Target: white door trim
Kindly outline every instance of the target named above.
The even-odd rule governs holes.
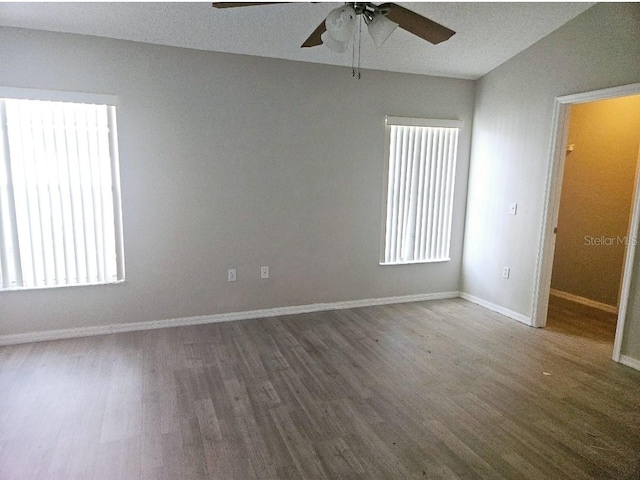
[[[544,205],[534,287],[532,319],[533,325],[537,327],[544,327],[546,323],[555,243],[555,229],[558,217],[570,111],[572,104],[576,104],[640,94],[640,83],[558,97],[555,99],[549,157],[547,172]],[[625,261],[613,355],[615,361],[620,361],[620,353],[630,289],[632,269],[636,248],[631,241],[625,255]],[[632,239],[637,236],[640,223],[640,195],[635,195],[628,238]],[[640,176],[636,174],[636,183],[635,192],[640,192]]]

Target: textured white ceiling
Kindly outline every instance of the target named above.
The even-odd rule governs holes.
[[[344,54],[335,53],[322,46],[304,49],[299,47],[331,10],[342,3],[296,3],[227,9],[213,9],[210,3],[0,3],[0,25],[91,35],[174,46],[346,66],[351,66],[351,51]],[[400,2],[406,7],[458,32],[451,39],[438,45],[433,45],[398,28],[381,48],[376,48],[364,28],[362,37],[361,68],[476,79],[534,43],[590,7],[592,3],[418,3]]]

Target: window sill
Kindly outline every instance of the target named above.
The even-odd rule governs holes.
[[[79,284],[67,285],[40,286],[32,287],[18,287],[0,288],[0,294],[4,292],[41,291],[44,290],[52,290],[83,287],[88,287],[105,286],[123,284],[125,283],[125,280],[119,280],[114,282],[96,283]]]
[[[388,262],[390,263],[380,262],[379,264],[380,266],[384,266],[407,265],[417,264],[434,263],[441,263],[446,262],[452,260],[449,258],[445,258],[447,259],[427,260],[414,261],[400,262]]]

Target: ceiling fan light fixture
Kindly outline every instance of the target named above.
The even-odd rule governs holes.
[[[356,17],[357,15],[355,9],[349,5],[345,5],[331,11],[326,18],[325,23],[326,31],[331,38],[339,42],[347,42],[352,38],[356,28]]]
[[[328,31],[326,31],[321,35],[322,42],[326,46],[331,50],[338,53],[344,53],[346,50],[348,45],[348,41],[343,42],[336,40],[330,35]]]
[[[380,47],[395,30],[398,26],[398,24],[390,20],[382,13],[376,13],[368,24],[368,31],[376,46],[376,47]]]

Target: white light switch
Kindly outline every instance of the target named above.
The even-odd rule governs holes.
[[[228,282],[235,282],[236,280],[236,269],[229,269],[228,272]]]
[[[505,266],[504,268],[503,266],[503,272],[502,274],[503,278],[508,279],[510,276],[510,267]]]
[[[511,203],[509,207],[509,214],[512,215],[516,215],[517,211],[517,203]]]
[[[264,279],[268,279],[269,277],[269,268],[268,266],[265,266],[261,267],[261,278]]]

